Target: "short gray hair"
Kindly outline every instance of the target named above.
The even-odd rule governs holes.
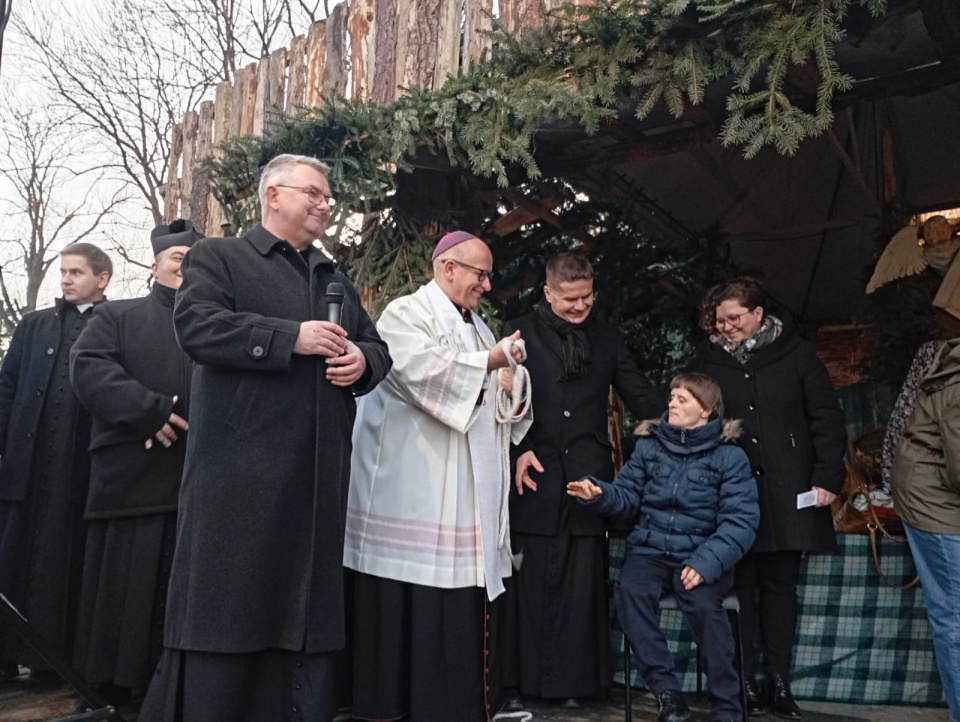
[[[266,191],[268,186],[275,185],[278,177],[299,165],[307,165],[318,171],[326,178],[330,170],[329,166],[314,157],[294,154],[281,154],[270,160],[264,168],[261,174],[258,191],[261,209],[266,206]]]

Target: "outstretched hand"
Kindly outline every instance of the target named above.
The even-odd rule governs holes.
[[[568,494],[584,500],[592,500],[603,493],[602,488],[587,479],[568,483],[567,490]]]
[[[516,465],[516,474],[515,481],[519,495],[524,494],[524,485],[533,491],[537,491],[537,484],[531,477],[529,471],[531,466],[538,472],[543,473],[544,469],[532,450],[524,453],[518,457]]]

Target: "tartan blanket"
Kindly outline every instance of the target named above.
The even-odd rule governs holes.
[[[915,706],[944,706],[924,600],[920,584],[906,591],[887,588],[879,578],[872,560],[868,536],[853,534],[838,534],[838,549],[834,552],[811,555],[804,561],[799,588],[799,619],[792,668],[792,690],[798,699],[867,704],[891,704]],[[691,637],[678,612],[664,610],[660,619],[676,664],[676,673],[684,692],[696,689],[696,652]],[[879,547],[884,574],[897,583],[912,579],[916,571],[907,545],[881,540]],[[623,684],[623,636],[611,603],[611,641],[614,654],[615,683]],[[624,555],[624,539],[610,538],[610,575],[616,580]],[[644,687],[633,665],[630,683],[636,687]]]

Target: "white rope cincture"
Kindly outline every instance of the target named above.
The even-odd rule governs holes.
[[[496,714],[493,718],[494,722],[499,722],[507,720],[515,720],[518,722],[530,722],[533,718],[533,714],[528,711],[516,711],[514,712],[503,712]]]
[[[501,457],[502,477],[505,481],[502,495],[499,522],[498,547],[502,549],[505,545],[509,527],[509,500],[512,475],[510,460],[511,435],[510,426],[523,418],[526,412],[525,404],[530,400],[530,379],[528,370],[513,358],[512,350],[515,345],[521,352],[521,364],[527,357],[524,340],[520,339],[514,342],[509,339],[501,341],[510,369],[515,374],[511,393],[498,386],[495,398],[495,413],[501,440]]]

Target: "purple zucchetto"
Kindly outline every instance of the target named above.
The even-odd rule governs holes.
[[[454,231],[443,236],[438,243],[432,255],[432,260],[436,260],[440,255],[454,246],[466,241],[477,238],[475,235],[465,231]]]

